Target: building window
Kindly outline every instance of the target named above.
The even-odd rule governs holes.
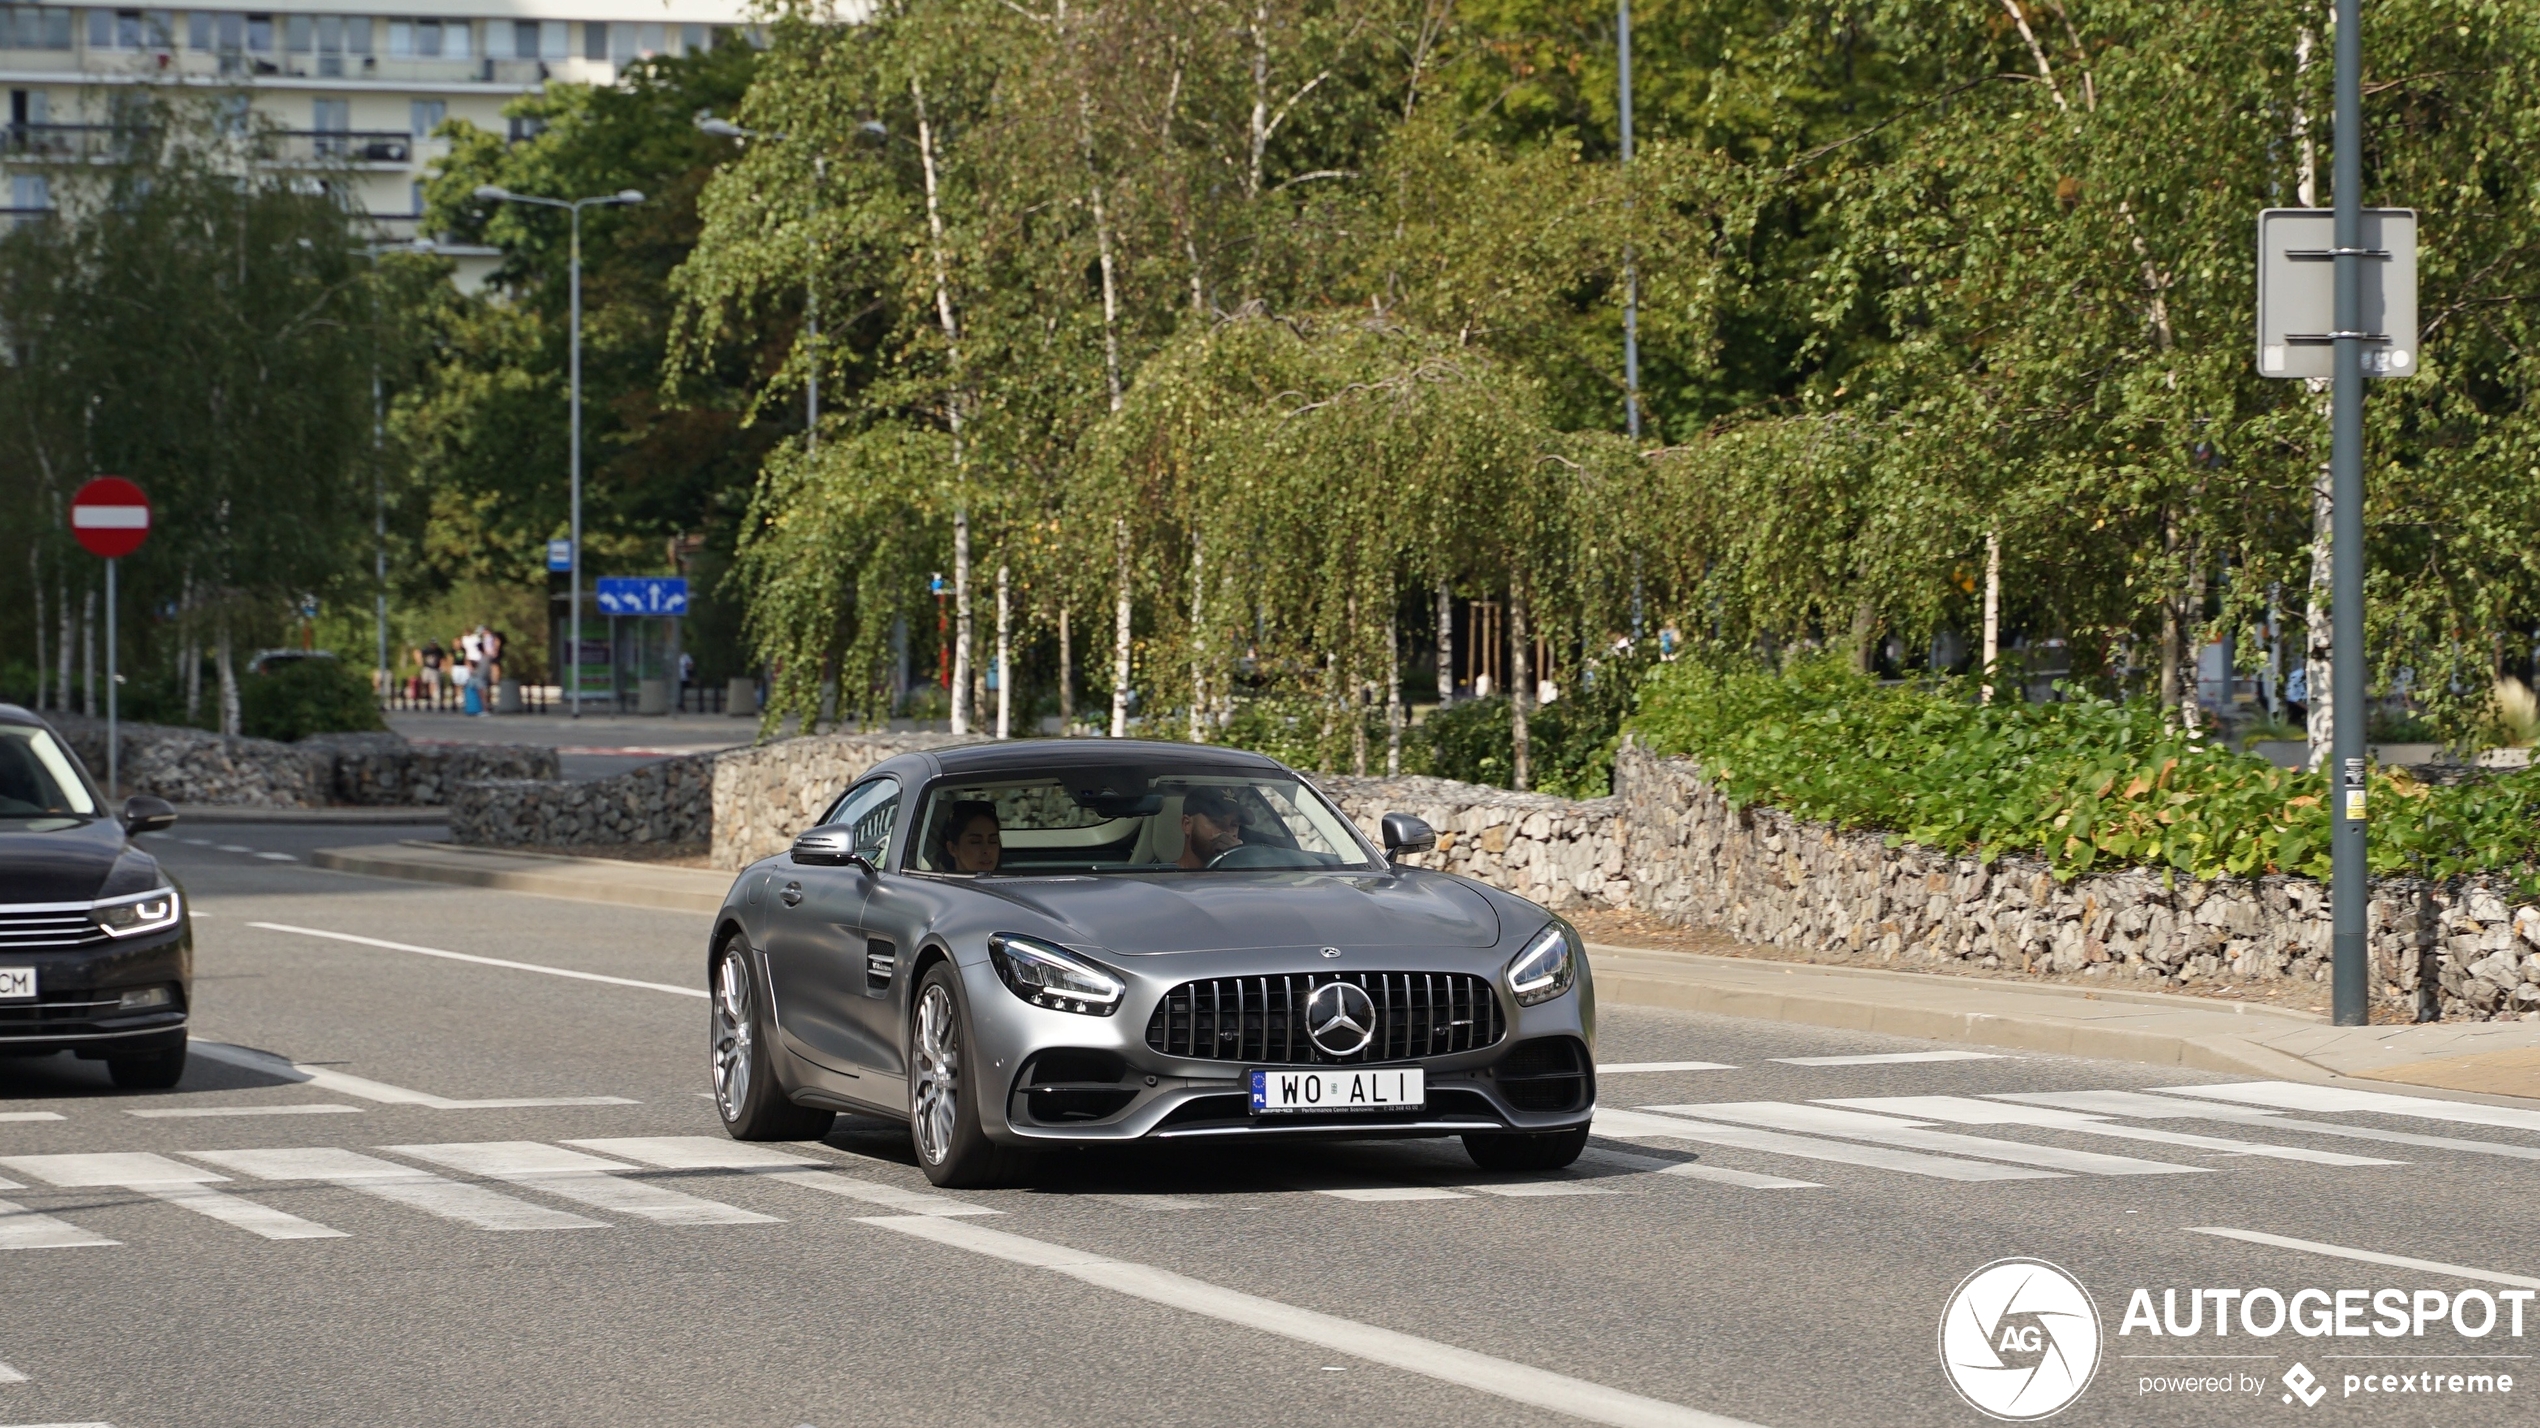
[[[610,26],[605,22],[585,22],[583,26],[584,38],[584,59],[594,62],[606,61],[610,55]]]
[[[442,54],[444,58],[467,59],[471,54],[472,24],[463,20],[445,21],[442,26]]]
[[[246,50],[255,53],[271,53],[274,48],[274,24],[272,15],[248,14],[246,18]]]
[[[13,5],[0,8],[0,46],[15,49],[68,49],[71,45],[72,11],[67,8]]]
[[[18,175],[11,178],[11,207],[21,211],[40,211],[52,209],[49,191],[49,181],[45,176]]]
[[[409,215],[417,219],[423,218],[426,210],[424,184],[418,180],[410,184],[410,200]]]
[[[340,133],[349,131],[349,100],[342,98],[317,98],[312,101],[313,130],[327,133]]]
[[[46,125],[49,120],[49,93],[43,90],[13,89],[11,93],[11,123],[18,128]]]
[[[315,17],[295,14],[285,17],[286,46],[289,52],[295,54],[309,54],[314,48]]]
[[[541,21],[539,27],[539,42],[538,57],[547,60],[562,60],[568,57],[569,47],[567,25],[561,21]]]
[[[446,119],[447,103],[443,100],[429,100],[418,99],[410,101],[410,132],[417,139],[429,137]]]

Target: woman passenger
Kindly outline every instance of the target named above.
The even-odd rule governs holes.
[[[960,800],[952,804],[943,826],[939,865],[947,871],[969,874],[995,873],[999,868],[1002,853],[1000,827],[993,803],[979,800]]]

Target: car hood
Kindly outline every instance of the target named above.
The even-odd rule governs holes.
[[[122,827],[111,818],[100,818],[83,821],[0,819],[0,904],[75,902],[95,899],[127,847]]]
[[[1348,949],[1415,946],[1489,947],[1500,939],[1499,916],[1485,896],[1453,879],[1431,873],[1348,875],[1285,872],[1199,873],[981,880],[977,889],[1046,918],[1065,929],[1066,940],[1129,955],[1329,945]]]

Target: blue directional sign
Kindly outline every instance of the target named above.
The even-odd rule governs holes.
[[[573,570],[573,547],[570,538],[551,539],[546,545],[546,569],[553,573],[564,573]]]
[[[688,613],[688,581],[683,577],[600,577],[597,582],[597,600],[602,613],[619,616],[681,616]]]

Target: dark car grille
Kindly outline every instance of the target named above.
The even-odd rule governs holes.
[[[0,1042],[58,1035],[95,1033],[99,1021],[117,1017],[121,1005],[119,992],[83,990],[44,995],[40,1000],[0,1002]],[[171,1006],[147,1009],[130,1015],[147,1017],[172,1015],[178,1008]]]
[[[86,909],[54,910],[0,905],[0,954],[20,950],[53,949],[82,946],[107,940],[107,936]]]
[[[1506,1022],[1489,979],[1466,973],[1370,973],[1217,978],[1185,983],[1166,993],[1150,1020],[1145,1037],[1151,1049],[1169,1056],[1269,1064],[1355,1064],[1449,1055],[1492,1046],[1506,1034]],[[1367,993],[1376,1010],[1375,1034],[1366,1047],[1348,1056],[1335,1056],[1315,1045],[1308,1035],[1304,1010],[1314,989],[1335,981],[1355,984]]]

